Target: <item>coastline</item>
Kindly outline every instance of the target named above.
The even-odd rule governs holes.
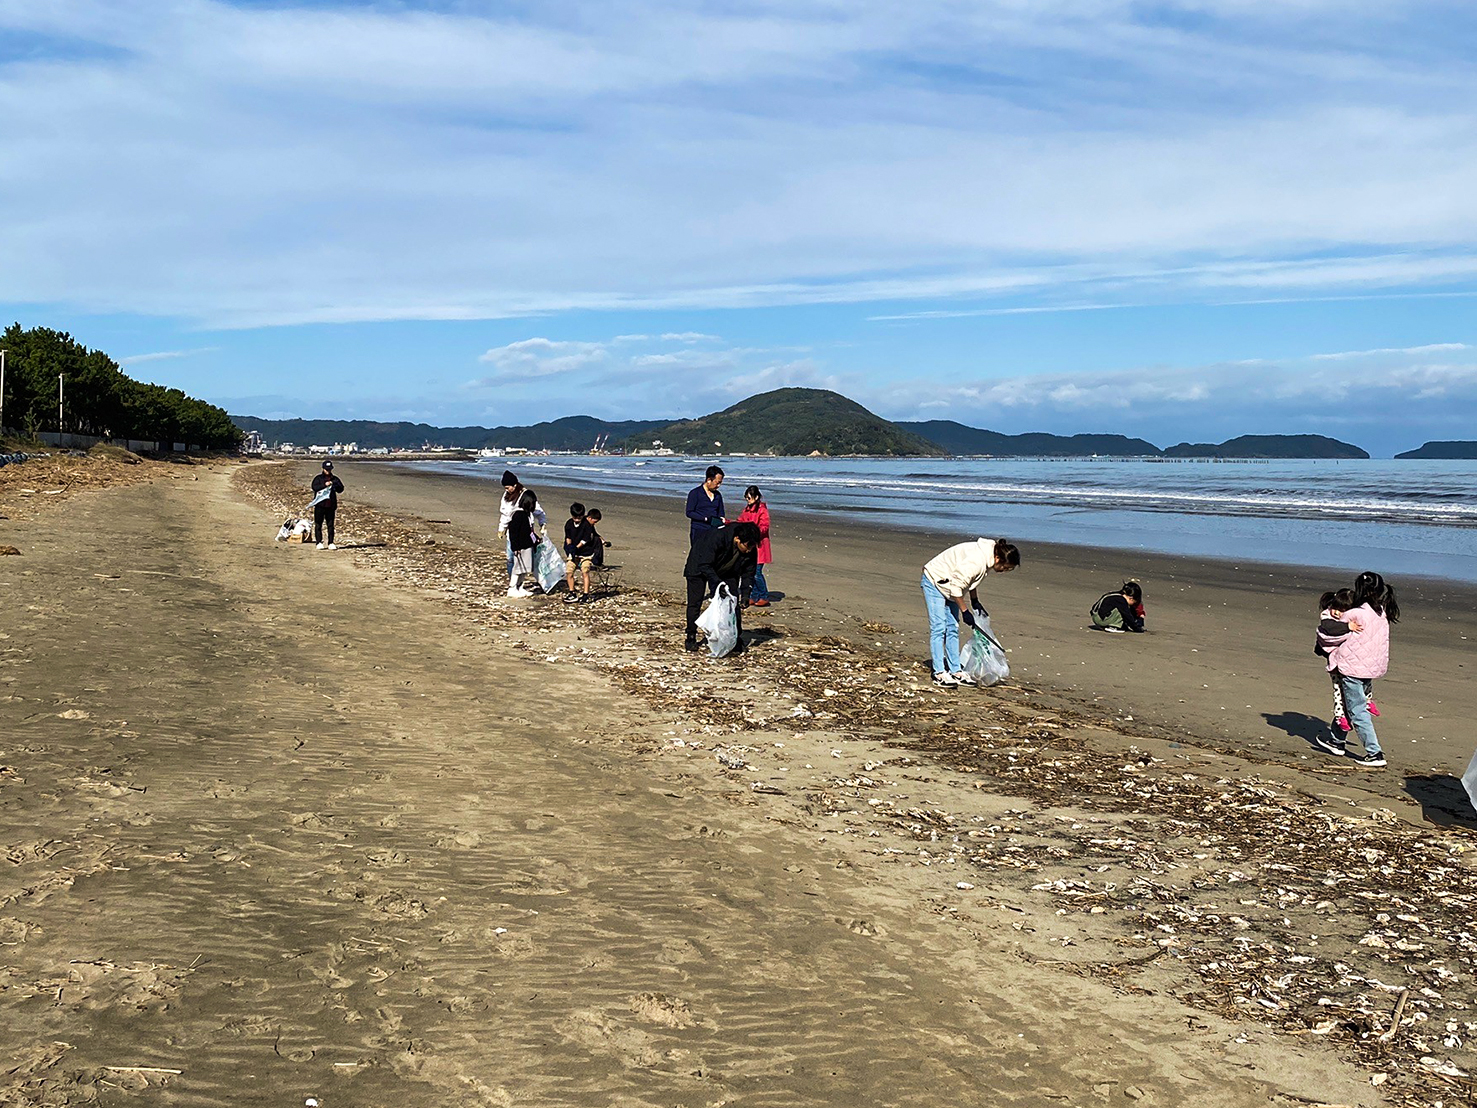
[[[1319,774],[1344,773],[1342,764],[1313,752],[1307,739],[1328,721],[1329,681],[1310,648],[1319,592],[1349,583],[1347,571],[1306,569],[1259,560],[1228,561],[1033,542],[1024,548],[1021,571],[987,581],[982,597],[1010,654],[1014,683],[1047,706],[1123,720],[1165,738],[1187,737],[1228,752],[1295,765]],[[867,518],[864,532],[835,520],[793,518],[773,503],[776,561],[768,575],[772,589],[788,596],[763,614],[751,612],[747,627],[801,618],[835,636],[911,658],[926,670],[927,638],[916,568],[941,548],[973,536],[897,529]],[[1440,579],[1402,579],[1392,567],[1374,566],[1396,585],[1404,614],[1395,631],[1390,674],[1376,686],[1385,712],[1378,729],[1391,764],[1382,779],[1365,772],[1365,786],[1398,796],[1407,776],[1460,775],[1472,754],[1468,720],[1477,717],[1477,689],[1470,680],[1464,652],[1477,640],[1477,587]],[[688,541],[680,504],[658,497],[536,485],[556,533],[573,498],[605,510],[602,534],[617,545],[607,554],[633,582],[675,593]],[[498,487],[480,479],[405,468],[344,468],[365,475],[355,495],[389,511],[450,520],[450,532],[465,542],[494,546]],[[1107,636],[1087,629],[1086,609],[1095,598],[1130,576],[1143,582],[1151,632],[1142,636]],[[899,633],[878,638],[862,630],[861,621],[889,623]]]

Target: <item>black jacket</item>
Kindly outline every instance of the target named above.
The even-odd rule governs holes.
[[[337,508],[337,494],[344,491],[343,482],[336,476],[321,472],[314,477],[310,486],[315,495],[331,484],[332,492],[325,502],[331,511]]]
[[[688,578],[702,578],[715,587],[721,582],[737,583],[740,596],[746,596],[751,591],[757,562],[757,549],[746,553],[739,550],[734,541],[735,522],[713,528],[698,535],[693,542],[683,574]]]
[[[587,519],[582,518],[577,521],[572,518],[566,521],[564,528],[564,550],[567,555],[589,556],[594,553],[596,538],[594,527]]]
[[[534,533],[533,517],[531,512],[520,508],[514,512],[509,522],[507,531],[510,547],[514,552],[534,547],[538,541]]]
[[[1119,592],[1104,594],[1094,606],[1094,610],[1101,616],[1106,617],[1111,611],[1116,610],[1121,614],[1125,630],[1141,633],[1145,628],[1145,620],[1138,613],[1134,604]]]

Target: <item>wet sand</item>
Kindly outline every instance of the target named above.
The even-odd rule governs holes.
[[[919,685],[915,631],[865,627],[839,601],[865,596],[904,629],[916,605],[875,556],[842,580],[846,539],[786,529],[812,555],[781,559],[772,583],[787,593],[749,657],[723,662],[680,654],[672,635],[681,613],[657,592],[638,588],[582,606],[501,598],[500,553],[472,540],[495,526],[479,491],[380,468],[346,466],[339,552],[272,542],[280,513],[306,497],[274,466],[85,494],[5,529],[22,555],[0,560],[0,811],[7,854],[0,876],[0,1019],[6,1043],[0,1103],[303,1104],[913,1105],[1426,1103],[1463,1093],[1469,1050],[1441,1042],[1445,1020],[1470,1018],[1472,955],[1460,938],[1474,909],[1469,822],[1452,808],[1442,831],[1417,826],[1421,811],[1373,790],[1400,778],[1248,759],[1132,729],[1030,667],[1024,615],[1042,582],[1007,577],[993,602],[1026,679],[965,698]],[[633,581],[665,579],[669,556],[650,536],[671,525],[607,496],[607,533]],[[363,510],[413,499],[419,521]]]

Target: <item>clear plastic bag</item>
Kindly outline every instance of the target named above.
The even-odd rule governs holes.
[[[739,636],[737,599],[726,585],[720,584],[712,601],[696,622],[699,629],[706,635],[708,647],[714,657],[724,657],[735,648]]]
[[[565,580],[565,567],[564,562],[550,541],[544,540],[535,547],[536,567],[536,574],[539,584],[545,593],[551,593],[559,583]]]
[[[962,645],[960,660],[962,670],[983,686],[993,685],[1009,677],[1009,665],[1004,651],[994,636],[988,616],[977,617],[977,626],[969,641]]]

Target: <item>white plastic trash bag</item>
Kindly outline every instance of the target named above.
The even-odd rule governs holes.
[[[960,654],[961,668],[981,685],[994,685],[1009,676],[1009,667],[1005,652],[993,635],[988,617],[977,618],[977,627],[969,641],[963,645]]]
[[[708,607],[696,621],[698,628],[706,634],[708,647],[714,657],[724,657],[735,648],[739,636],[737,599],[726,585],[720,584],[716,594]]]
[[[1477,809],[1477,753],[1474,754],[1461,780],[1471,803]]]
[[[536,574],[538,582],[545,593],[551,593],[561,581],[565,581],[565,567],[562,559],[550,541],[544,540],[535,547],[536,567]]]

